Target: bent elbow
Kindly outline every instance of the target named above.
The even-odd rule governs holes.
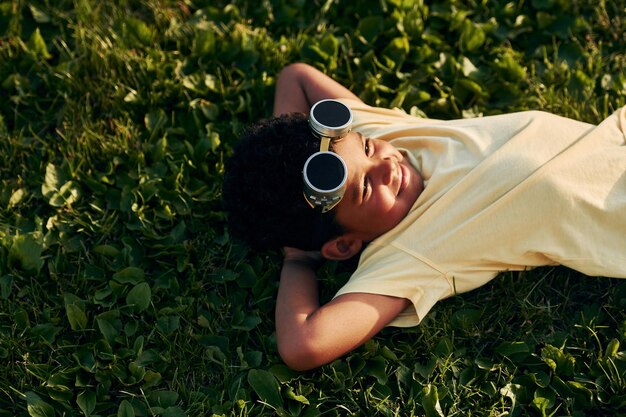
[[[281,358],[288,367],[296,371],[306,371],[317,367],[329,362],[329,360],[325,360],[318,350],[317,350],[309,343],[297,341],[293,339],[284,341],[278,343],[278,351]]]
[[[302,62],[296,62],[287,65],[281,69],[278,75],[278,78],[284,78],[296,76],[301,73],[308,70],[311,66],[307,64]]]

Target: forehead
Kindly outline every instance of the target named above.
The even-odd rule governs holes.
[[[339,154],[347,148],[353,149],[355,147],[360,147],[364,142],[364,138],[362,134],[355,131],[351,131],[344,137],[338,140],[332,141],[333,151]]]

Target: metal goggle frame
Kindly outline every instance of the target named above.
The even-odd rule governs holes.
[[[320,150],[309,157],[306,161],[303,168],[304,194],[306,200],[313,209],[320,208],[323,214],[340,202],[345,192],[347,179],[347,166],[341,157],[335,153],[328,150],[331,141],[340,139],[350,132],[353,119],[352,111],[344,104],[337,100],[329,99],[316,102],[310,110],[309,123],[313,135],[321,139]]]

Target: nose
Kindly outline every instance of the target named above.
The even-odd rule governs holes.
[[[380,180],[382,185],[389,185],[393,180],[395,169],[395,161],[391,158],[384,158],[380,159],[376,167],[379,175]]]

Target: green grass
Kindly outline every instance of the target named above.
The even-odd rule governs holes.
[[[258,416],[262,415],[463,416],[614,416],[626,414],[626,285],[617,280],[589,278],[564,268],[542,268],[524,273],[507,273],[474,292],[440,302],[418,328],[386,330],[355,352],[315,371],[295,374],[281,363],[275,347],[273,312],[281,254],[252,253],[229,238],[219,200],[223,163],[243,126],[271,113],[275,76],[286,63],[306,61],[346,84],[370,104],[402,107],[417,114],[446,119],[538,108],[595,123],[626,103],[626,2],[559,0],[506,1],[468,0],[426,1],[381,0],[376,2],[325,1],[117,0],[4,0],[0,2],[0,397],[0,416]],[[349,275],[350,265],[330,264],[321,270],[322,294],[327,300]]]

